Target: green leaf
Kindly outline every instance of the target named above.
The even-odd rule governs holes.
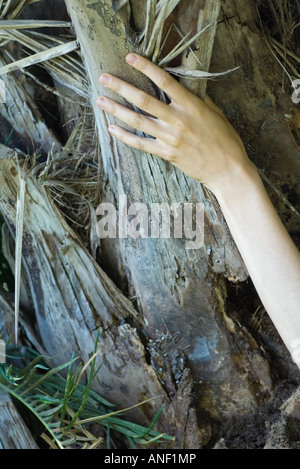
[[[154,427],[163,411],[163,405],[148,428],[126,420],[120,415],[129,409],[110,410],[117,407],[105,399],[91,388],[94,378],[101,369],[101,365],[96,369],[97,346],[99,335],[98,333],[93,355],[85,365],[79,364],[74,370],[74,364],[77,359],[72,356],[71,360],[52,369],[45,366],[43,361],[44,357],[38,355],[35,351],[24,348],[12,348],[12,354],[18,353],[18,359],[20,355],[32,357],[32,361],[22,370],[7,364],[1,364],[0,369],[0,387],[17,399],[41,422],[45,429],[44,440],[53,448],[62,449],[74,444],[79,447],[90,444],[91,449],[101,444],[101,439],[92,435],[86,428],[90,421],[105,427],[107,439],[107,448],[111,447],[111,429],[117,431],[126,437],[130,446],[134,449],[137,445],[147,445],[155,441],[159,442],[163,439],[173,440],[171,436],[155,431]],[[80,378],[89,366],[89,376],[86,384],[80,383]],[[60,377],[59,372],[68,367],[67,378]],[[131,405],[131,409],[142,404]]]

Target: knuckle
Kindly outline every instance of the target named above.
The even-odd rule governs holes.
[[[170,145],[174,148],[178,148],[180,146],[181,140],[180,134],[176,132],[169,136],[169,141]]]
[[[177,131],[182,133],[186,131],[186,125],[183,119],[177,118],[174,122],[174,127]]]
[[[141,115],[136,113],[133,117],[132,122],[133,127],[139,129],[141,128],[142,124],[142,122],[143,120]]]
[[[145,93],[141,93],[137,100],[137,105],[139,108],[146,109],[149,107],[150,101],[150,97]]]
[[[172,81],[172,77],[166,72],[163,72],[161,76],[159,82],[159,87],[163,89],[165,88],[169,88],[171,85]]]
[[[136,143],[136,148],[140,151],[144,151],[144,144],[141,138],[137,138]]]
[[[110,87],[112,90],[118,93],[119,92],[121,87],[120,84],[119,80],[115,78],[111,78]]]
[[[107,100],[106,103],[105,110],[114,115],[116,112],[116,104],[111,100]]]

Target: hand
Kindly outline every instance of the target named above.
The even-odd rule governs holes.
[[[253,167],[248,158],[241,139],[218,107],[206,96],[205,101],[201,100],[186,89],[165,71],[146,59],[136,54],[129,54],[126,58],[127,63],[144,74],[166,93],[170,100],[168,105],[151,96],[120,79],[106,73],[100,76],[100,83],[104,86],[117,93],[151,116],[146,116],[129,109],[106,97],[99,97],[97,101],[98,106],[133,127],[156,138],[143,138],[127,131],[116,125],[108,126],[110,134],[127,144],[133,147],[158,156],[171,162],[189,176],[201,182],[217,195],[231,187],[234,182],[238,180],[241,173]]]

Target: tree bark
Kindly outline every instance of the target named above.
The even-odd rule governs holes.
[[[10,450],[17,449],[25,450],[32,449],[39,449],[34,439],[16,408],[8,395],[0,391],[0,449]]]
[[[11,126],[18,134],[22,141],[24,148],[31,146],[33,140],[35,144],[37,153],[42,150],[46,153],[53,147],[58,151],[62,148],[54,134],[46,125],[35,103],[26,90],[24,85],[25,83],[24,76],[17,77],[15,74],[3,75],[6,93],[6,99],[5,103],[1,104],[1,114]],[[4,66],[6,63],[1,53],[0,58],[0,66]]]
[[[143,360],[144,353],[135,330],[124,322],[127,318],[136,315],[131,303],[121,294],[97,264],[68,225],[51,200],[44,185],[33,178],[23,175],[26,179],[26,202],[23,247],[24,266],[32,295],[32,305],[37,314],[37,327],[45,348],[52,357],[60,353],[60,362],[68,361],[75,349],[84,363],[88,360],[94,348],[98,327],[101,331],[101,340],[99,346],[101,353],[100,362],[104,361],[101,373],[97,378],[102,392],[109,392],[114,401],[121,399],[124,404],[132,401],[129,391],[133,374],[141,386],[140,392],[135,388],[139,400],[143,401],[143,395],[159,396],[162,392],[154,377],[154,373],[148,365],[147,369],[152,376],[138,377],[139,361]],[[15,156],[13,151],[1,146],[1,212],[5,213],[6,221],[14,234],[16,215],[15,201],[19,191],[20,175],[14,161]],[[118,384],[113,382],[113,374],[118,379]],[[128,383],[125,377],[128,364]],[[106,368],[110,375],[106,379]],[[138,365],[135,371],[134,361]],[[149,388],[145,390],[145,382]],[[154,387],[150,390],[152,382]]]
[[[183,240],[167,239],[152,240],[128,239],[105,240],[101,244],[102,256],[112,266],[110,271],[124,273],[116,280],[121,285],[127,284],[127,290],[135,298],[148,337],[159,343],[161,337],[167,333],[172,337],[176,336],[186,355],[188,364],[192,371],[200,405],[210,414],[218,418],[226,416],[233,408],[238,411],[255,407],[255,397],[245,383],[245,375],[236,366],[232,357],[237,355],[235,335],[237,330],[227,318],[223,305],[224,295],[216,274],[221,274],[234,281],[241,281],[247,278],[246,270],[213,197],[206,194],[200,184],[188,178],[170,165],[154,157],[127,147],[119,142],[112,141],[106,129],[115,119],[95,108],[96,97],[104,92],[98,82],[99,74],[107,70],[155,95],[153,86],[123,62],[128,51],[139,50],[134,44],[134,33],[130,30],[128,20],[128,5],[119,11],[113,8],[114,3],[104,0],[96,3],[66,0],[66,5],[81,47],[81,51],[91,86],[91,101],[95,113],[101,148],[104,171],[101,200],[118,203],[120,195],[127,195],[128,204],[136,202],[144,203],[203,202],[205,206],[205,246],[198,250],[186,250]],[[200,13],[211,7],[211,2],[201,2]],[[199,2],[195,2],[194,14],[199,14]],[[256,373],[254,364],[250,356],[251,368]],[[172,350],[167,357],[172,362]],[[248,336],[244,335],[243,340],[248,343]],[[184,24],[184,14],[181,20]],[[108,95],[115,97],[105,90]],[[257,347],[255,354],[259,354]]]
[[[36,330],[33,330],[26,314],[21,315],[21,323],[28,339],[40,352],[49,356],[57,356],[60,363],[68,361],[74,351],[85,364],[93,353],[97,334],[99,332],[97,366],[102,365],[93,382],[94,389],[116,403],[121,403],[122,408],[131,406],[133,402],[142,404],[146,399],[152,399],[126,415],[143,424],[150,423],[163,403],[166,408],[160,422],[161,430],[176,437],[173,447],[200,447],[208,441],[210,434],[209,427],[198,428],[196,414],[192,404],[192,394],[193,382],[189,370],[181,367],[182,377],[175,394],[169,397],[151,365],[148,362],[144,346],[136,329],[129,324],[138,316],[131,303],[115,286],[99,266],[67,223],[53,202],[45,184],[16,166],[16,155],[14,151],[0,145],[1,158],[0,162],[1,210],[12,233],[15,237],[16,199],[19,191],[20,177],[26,177],[26,189],[23,242],[23,268],[30,290],[32,302],[28,309],[34,310],[36,315]],[[10,309],[9,317],[13,316],[13,310],[3,299],[0,303],[5,310]],[[187,409],[181,418],[174,418],[182,408]],[[178,351],[176,359],[183,360]],[[10,326],[8,333],[13,333]]]
[[[217,72],[224,68],[229,69],[240,66],[239,70],[218,82],[209,81],[209,92],[238,130],[245,144],[250,157],[271,181],[274,187],[266,184],[273,201],[290,233],[295,236],[295,241],[299,243],[299,216],[284,203],[284,198],[294,203],[299,213],[299,180],[300,168],[299,127],[299,106],[293,103],[291,97],[293,90],[281,67],[275,59],[271,49],[264,39],[259,23],[258,14],[254,2],[247,2],[226,0],[222,3],[220,19],[215,41],[211,71]],[[273,188],[277,188],[282,195],[276,195]]]

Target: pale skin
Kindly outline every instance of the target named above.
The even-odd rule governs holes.
[[[219,203],[231,232],[262,302],[265,308],[295,361],[300,368],[300,254],[281,221],[269,198],[257,171],[247,155],[242,141],[222,112],[207,96],[203,101],[192,94],[166,72],[141,56],[130,53],[126,58],[127,63],[151,79],[170,98],[170,104],[166,104],[138,89],[122,80],[107,73],[100,75],[100,83],[150,115],[144,116],[104,96],[98,98],[97,105],[130,126],[155,138],[144,138],[128,131],[117,125],[110,126],[108,130],[112,136],[133,147],[155,155],[169,161],[189,176],[199,181],[214,193]]]

